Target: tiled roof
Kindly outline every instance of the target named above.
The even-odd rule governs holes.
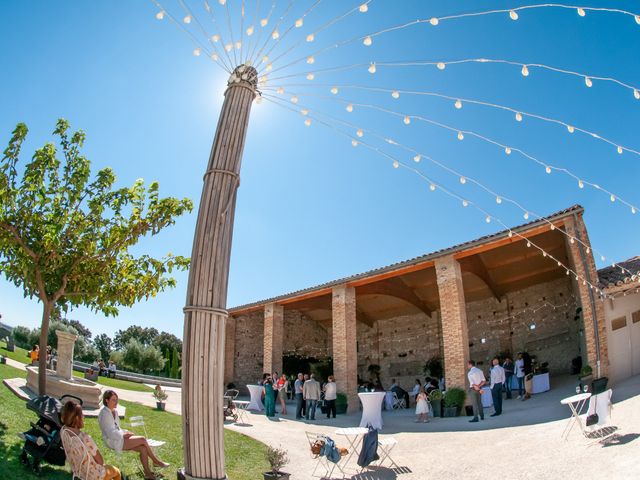
[[[635,281],[640,281],[640,256],[636,256],[625,261],[616,263],[616,267],[611,266],[603,268],[598,271],[599,284],[600,288],[610,288],[632,283]],[[622,266],[626,271],[622,271]],[[630,275],[627,271],[631,272],[631,277]]]
[[[537,220],[532,221],[521,225],[473,240],[439,250],[410,259],[398,262],[387,266],[381,267],[347,277],[270,298],[235,307],[229,309],[229,313],[237,312],[270,303],[275,302],[335,286],[371,276],[385,273],[420,263],[480,245],[502,238],[507,237],[510,231],[521,233],[530,229],[543,225],[548,221],[552,221],[575,213],[578,214],[584,211],[583,207],[577,204],[568,208]]]

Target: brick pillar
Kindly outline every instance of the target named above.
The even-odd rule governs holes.
[[[597,285],[598,281],[597,271],[586,227],[581,215],[569,218],[564,221],[566,233],[582,242],[587,246],[581,245],[579,241],[566,240],[567,252],[570,265],[577,274],[580,279],[573,278],[574,291],[582,308],[584,338],[586,347],[587,362],[593,369],[595,375],[602,376],[607,376],[609,362],[608,357],[607,337],[604,310],[604,304],[600,300],[596,291],[589,288],[588,284],[583,284],[583,278],[592,284]],[[597,350],[599,345],[600,361],[598,370]],[[596,324],[598,334],[596,339]]]
[[[264,313],[264,328],[263,373],[270,373],[277,372],[282,374],[282,366],[284,327],[283,323],[284,315],[284,307],[275,303],[265,304]]]
[[[235,341],[236,331],[236,319],[230,316],[226,318],[225,333],[225,347],[224,370],[224,378],[225,388],[228,383],[234,382]]]
[[[359,405],[359,400],[357,396],[357,356],[356,333],[356,298],[355,289],[344,285],[333,287],[332,296],[332,329],[333,351],[333,367],[338,391],[347,395],[348,401],[348,412],[358,411]]]
[[[444,355],[444,366],[446,385],[447,389],[455,386],[466,388],[467,382],[467,362],[469,358],[469,347],[466,309],[460,264],[451,256],[436,259],[435,264],[440,301],[440,319],[441,323]]]

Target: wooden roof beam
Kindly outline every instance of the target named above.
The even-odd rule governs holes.
[[[469,257],[460,260],[460,264],[462,271],[472,273],[482,280],[487,286],[498,302],[500,302],[504,292],[498,286],[492,278],[482,259],[477,255]]]
[[[372,283],[356,287],[356,293],[363,295],[375,294],[382,295],[386,295],[401,299],[411,304],[429,316],[430,316],[435,309],[426,304],[423,300],[418,297],[413,290],[409,287],[400,278],[396,277],[388,279],[384,282],[380,282]]]

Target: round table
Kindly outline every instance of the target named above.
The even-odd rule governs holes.
[[[262,397],[263,387],[259,385],[246,385],[250,393],[250,400],[249,404],[246,409],[251,410],[263,411],[264,409],[261,398]]]
[[[381,406],[387,392],[371,392],[369,393],[359,393],[358,395],[362,403],[363,408],[361,421],[360,423],[360,427],[365,427],[370,423],[374,429],[382,429],[383,424],[381,412]]]
[[[589,391],[584,393],[581,393],[565,398],[560,401],[561,404],[568,405],[571,410],[572,415],[562,434],[563,438],[567,439],[569,434],[576,422],[584,435],[584,428],[580,416],[587,402],[592,395]]]

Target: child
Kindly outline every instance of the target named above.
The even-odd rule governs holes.
[[[427,418],[428,414],[428,405],[427,396],[423,389],[418,393],[417,397],[415,415],[416,413],[416,423],[426,423],[428,422]]]

